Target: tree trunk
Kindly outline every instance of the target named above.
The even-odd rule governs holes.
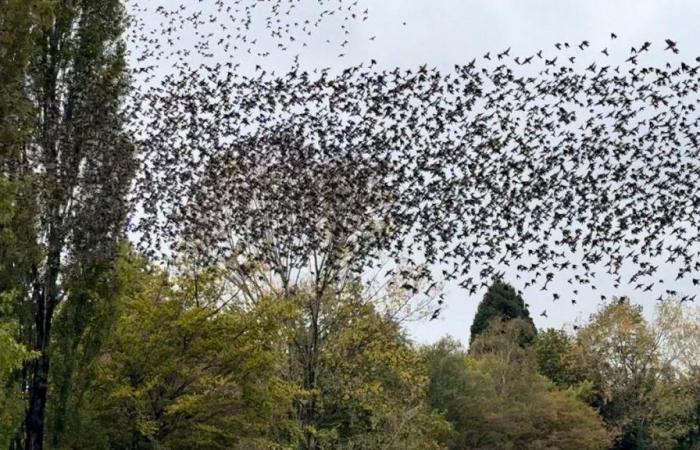
[[[34,284],[33,300],[35,308],[35,338],[33,349],[39,355],[29,365],[27,388],[30,394],[25,420],[25,450],[42,450],[44,443],[44,431],[50,363],[49,346],[53,311],[56,305],[57,291],[58,268],[60,263],[60,246],[57,245],[49,255],[44,280],[36,280]],[[54,238],[49,241],[55,243]]]
[[[31,392],[26,418],[26,441],[25,450],[42,450],[44,438],[44,420],[46,407],[49,364],[50,366],[49,355],[44,351],[37,359],[32,362],[32,373],[29,386],[30,394]]]
[[[319,328],[319,319],[321,304],[321,296],[319,295],[310,302],[310,314],[309,335],[307,343],[306,351],[304,355],[304,388],[311,393],[306,399],[301,409],[301,415],[300,419],[304,433],[304,450],[318,450],[319,444],[314,433],[310,432],[310,427],[316,427],[317,423],[317,400],[318,378],[319,340],[320,335]]]

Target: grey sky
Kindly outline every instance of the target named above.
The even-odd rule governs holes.
[[[243,71],[252,72],[258,63],[268,70],[284,71],[291,65],[293,56],[299,52],[302,68],[328,67],[336,69],[376,59],[380,67],[414,67],[424,63],[449,71],[454,64],[462,64],[489,51],[500,51],[512,46],[511,55],[529,56],[540,49],[554,53],[553,43],[567,41],[575,45],[585,39],[591,42],[590,57],[600,59],[600,50],[609,47],[611,64],[622,63],[632,46],[638,46],[644,41],[651,41],[655,48],[646,61],[663,65],[669,55],[659,48],[667,37],[678,41],[682,57],[687,60],[700,55],[700,1],[607,0],[479,0],[359,0],[361,9],[368,8],[370,12],[368,21],[351,23],[347,37],[340,33],[337,24],[329,23],[307,41],[308,47],[291,48],[288,52],[277,52],[262,28],[251,32],[263,47],[269,45],[272,55],[262,59],[241,52],[238,60]],[[565,294],[559,302],[551,303],[552,293],[540,291],[537,287],[525,291],[524,297],[531,306],[531,313],[538,327],[557,327],[586,319],[597,307],[601,295],[628,295],[643,305],[648,315],[652,312],[654,300],[666,288],[675,288],[685,292],[693,292],[690,280],[674,283],[675,271],[666,267],[661,275],[667,278],[665,285],[659,285],[651,292],[643,293],[624,287],[614,292],[610,279],[600,278],[598,292],[566,283],[567,276],[560,276],[550,285],[553,291],[564,293],[568,290],[579,289],[578,303],[572,306]],[[427,323],[413,323],[408,325],[409,334],[418,342],[431,342],[448,333],[464,342],[468,341],[468,329],[483,291],[471,297],[454,285],[447,285],[446,307],[440,319]],[[350,43],[341,50],[337,44],[347,38]],[[505,278],[515,282],[515,273],[509,270]],[[620,37],[612,43],[609,34],[613,31]],[[334,34],[331,45],[325,42],[330,32]],[[539,316],[544,308],[549,313],[547,318]],[[303,9],[296,13],[303,15]]]

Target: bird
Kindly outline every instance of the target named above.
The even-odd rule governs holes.
[[[665,49],[666,50],[670,50],[674,53],[678,55],[679,51],[677,47],[677,43],[673,41],[670,39],[665,39],[665,42],[667,45]]]

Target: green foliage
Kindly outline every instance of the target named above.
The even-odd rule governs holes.
[[[581,398],[585,398],[590,388],[590,383],[586,383],[584,369],[581,364],[580,358],[577,358],[575,338],[563,331],[550,328],[539,332],[534,342],[533,349],[535,353],[540,373],[554,382],[559,388],[571,388]]]
[[[33,41],[45,15],[47,2],[34,0],[6,0],[0,4],[0,267],[0,447],[7,448],[14,436],[24,415],[25,399],[18,378],[19,369],[32,355],[22,343],[20,331],[24,318],[24,299],[26,294],[29,266],[40,257],[35,241],[33,223],[35,210],[30,192],[31,184],[28,175],[13,173],[23,148],[28,142],[33,121],[33,109],[24,89],[25,70],[35,50]]]
[[[106,283],[98,272],[107,272],[122,234],[126,207],[125,197],[133,175],[133,147],[123,130],[124,121],[122,101],[130,84],[125,69],[125,50],[121,37],[124,27],[124,6],[121,0],[86,1],[82,0],[2,0],[0,6],[0,185],[0,293],[11,292],[12,335],[39,355],[15,373],[7,384],[11,389],[29,392],[25,426],[26,442],[15,441],[15,445],[41,449],[45,427],[46,388],[51,365],[49,347],[61,347],[63,360],[54,365],[60,370],[49,387],[59,393],[55,410],[64,409],[71,389],[72,359],[90,321],[96,323],[111,311],[98,304],[96,291],[105,290]],[[61,310],[66,320],[61,335],[52,341],[53,312]],[[57,413],[53,431],[61,431],[64,414]]]
[[[530,342],[536,334],[536,329],[523,299],[510,284],[497,279],[489,288],[483,298],[479,305],[473,322],[470,329],[471,343],[481,333],[487,329],[493,320],[498,320],[505,321],[518,318],[527,322],[529,326],[523,329],[523,334],[520,341],[525,344]]]
[[[621,298],[606,305],[592,316],[590,323],[581,329],[577,336],[579,349],[586,372],[586,378],[593,382],[596,389],[593,403],[611,428],[619,431],[615,448],[627,448],[631,445],[637,448],[651,448],[651,433],[650,426],[654,419],[657,398],[655,389],[660,370],[656,348],[657,344],[651,329],[643,317],[641,307],[634,305],[627,299]]]
[[[442,419],[430,415],[426,406],[426,389],[428,380],[420,362],[419,355],[406,339],[397,323],[381,316],[369,302],[358,299],[349,300],[337,299],[329,319],[336,323],[326,341],[319,366],[320,416],[318,427],[322,448],[362,449],[367,448],[400,449],[440,449],[439,438],[449,426]]]
[[[310,372],[303,367],[309,360],[306,353],[314,327],[309,319],[309,305],[313,298],[310,292],[298,292],[290,301],[295,309],[295,317],[290,323],[291,334],[289,342],[290,354],[288,379],[300,387],[300,394],[296,399],[295,415],[298,420],[304,406],[313,402],[315,411],[313,426],[302,429],[305,438],[298,440],[291,440],[288,444],[305,448],[311,440],[320,448],[349,449],[381,448],[392,449],[439,449],[449,426],[442,418],[429,413],[426,403],[426,389],[428,380],[417,352],[404,336],[400,326],[394,321],[378,312],[373,303],[363,298],[361,290],[352,288],[343,294],[328,295],[321,299],[319,327],[321,331],[317,345],[318,358],[313,367],[316,380],[315,387],[301,390],[305,385],[305,376]]]
[[[278,377],[283,356],[278,340],[280,320],[289,312],[281,305],[265,302],[248,311],[232,308],[219,309],[222,301],[215,277],[171,279],[162,271],[137,260],[129,264],[119,263],[119,275],[126,288],[117,303],[117,318],[98,356],[83,374],[94,378],[77,383],[85,387],[80,420],[68,424],[63,441],[64,448],[99,449],[188,449],[271,448],[275,431],[290,426],[288,409],[294,389]]]
[[[538,373],[533,351],[520,345],[522,329],[528,325],[525,321],[516,320],[507,322],[495,322],[473,342],[469,355],[452,342],[444,341],[427,348],[424,352],[431,373],[430,404],[445,414],[455,431],[450,447],[455,450],[469,448],[516,449],[605,449],[609,442],[608,434],[595,411],[566,392],[553,389],[550,382]]]
[[[468,448],[477,438],[478,431],[471,428],[482,420],[482,413],[477,403],[489,396],[489,388],[486,383],[487,379],[484,375],[475,371],[470,363],[470,358],[457,341],[446,338],[422,349],[422,355],[426,364],[430,381],[428,391],[428,402],[431,409],[442,414],[453,427],[449,448],[454,449]]]
[[[144,263],[135,256],[129,245],[125,243],[121,246],[120,257],[115,265],[105,263],[101,265],[94,263],[73,268],[71,279],[66,282],[68,297],[60,306],[56,314],[52,343],[51,402],[49,406],[49,424],[52,447],[60,447],[62,435],[67,426],[75,430],[81,429],[81,416],[79,412],[84,409],[86,400],[83,394],[90,386],[91,381],[95,378],[95,359],[99,356],[105,342],[113,330],[118,314],[119,299],[135,294],[139,284],[134,282],[139,270],[144,270]]]
[[[662,405],[662,413],[664,428],[669,429],[675,441],[675,449],[680,450],[700,449],[700,367],[696,366],[683,376],[680,382],[670,384],[665,387],[672,392],[672,395],[665,396]]]
[[[603,306],[577,334],[576,351],[592,387],[591,403],[597,407],[611,430],[616,434],[615,449],[635,448],[654,449],[679,448],[697,448],[698,413],[697,378],[697,363],[699,316],[671,298],[658,303],[655,322],[650,323],[645,320],[640,306],[632,304],[627,298],[619,298]]]
[[[0,167],[3,171],[14,168],[23,146],[27,143],[33,123],[33,106],[24,89],[26,69],[36,50],[35,40],[49,16],[50,2],[45,0],[5,0],[0,5],[0,77]]]
[[[126,250],[118,261],[115,278],[104,281],[108,289],[92,291],[90,298],[95,308],[108,310],[107,317],[89,314],[90,320],[76,333],[74,312],[61,311],[58,323],[71,328],[56,335],[83,336],[71,345],[55,345],[54,359],[61,365],[52,382],[59,388],[66,380],[55,380],[58,374],[70,373],[69,394],[62,404],[60,389],[52,395],[52,415],[62,419],[59,448],[139,449],[298,448],[303,436],[292,405],[312,399],[318,403],[319,413],[312,432],[321,448],[356,449],[374,448],[399,449],[441,449],[450,426],[441,416],[430,413],[426,401],[427,376],[418,353],[403,335],[398,324],[379,313],[356,293],[331,302],[323,318],[325,334],[319,362],[316,393],[304,390],[297,343],[308,330],[302,293],[293,298],[262,298],[252,306],[241,307],[225,301],[226,286],[217,272],[211,271],[192,276],[169,276]],[[69,371],[63,367],[63,361],[69,361]]]
[[[12,309],[17,300],[14,292],[0,292],[0,446],[7,448],[14,436],[23,417],[24,409],[24,397],[21,391],[14,382],[17,372],[21,367],[32,355],[24,346],[16,340],[18,328]]]
[[[33,213],[27,192],[29,183],[18,180],[11,180],[0,174],[0,446],[7,447],[17,430],[24,414],[25,398],[18,380],[18,374],[22,364],[33,356],[22,343],[20,333],[24,308],[23,300],[27,291],[26,281],[28,269],[38,257],[39,251],[32,245],[34,232],[32,224]]]

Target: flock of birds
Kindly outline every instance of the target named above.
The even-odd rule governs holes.
[[[153,81],[161,68],[171,66],[178,70],[185,70],[204,61],[223,61],[230,67],[240,68],[240,55],[265,58],[285,52],[303,50],[316,33],[332,29],[335,37],[324,41],[329,44],[336,44],[343,48],[349,46],[352,23],[367,21],[370,9],[359,4],[359,0],[266,0],[196,0],[176,3],[166,0],[152,0],[148,1],[126,0],[130,21],[129,46],[132,58],[136,63],[133,71],[147,84]]]
[[[546,288],[559,273],[573,286],[569,292],[551,292],[552,300],[577,301],[578,285],[594,286],[600,268],[612,276],[616,288],[624,284],[690,301],[696,298],[676,291],[656,273],[663,263],[678,267],[677,279],[689,277],[700,285],[700,237],[697,218],[700,211],[699,59],[680,61],[678,44],[669,38],[661,45],[641,41],[624,59],[615,62],[606,47],[595,50],[589,41],[559,43],[528,55],[513,55],[510,48],[484,55],[445,72],[424,65],[414,69],[379,70],[375,61],[348,67],[337,73],[324,68],[309,73],[296,66],[278,76],[257,66],[255,75],[243,75],[230,60],[180,67],[139,91],[133,107],[143,166],[136,188],[143,213],[133,226],[154,249],[164,244],[221,261],[247,261],[237,267],[246,274],[263,265],[289,281],[291,271],[360,274],[387,256],[398,264],[388,275],[400,277],[406,290],[427,293],[437,282],[431,267],[438,267],[442,280],[456,280],[472,294],[514,265],[524,285]],[[315,23],[278,21],[284,6],[297,4],[278,0],[266,22],[275,37],[283,40],[310,32]],[[245,9],[234,11],[219,1],[215,3],[239,22],[237,40],[255,46],[246,33],[258,2],[231,2]],[[356,3],[333,2],[347,20],[363,20],[366,14]],[[645,55],[656,49],[673,56],[662,66],[646,64]],[[175,27],[187,24],[184,12],[164,12]],[[637,268],[630,277],[622,278],[623,262]],[[210,47],[197,41],[196,46],[205,55]],[[215,36],[202,33],[202,43]]]

